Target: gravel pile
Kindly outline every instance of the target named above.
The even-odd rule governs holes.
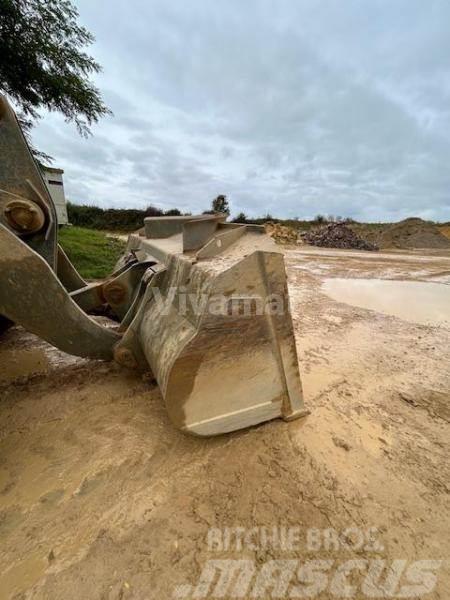
[[[331,223],[324,226],[319,229],[315,229],[302,234],[302,239],[307,243],[315,246],[348,249],[356,249],[372,251],[378,250],[377,246],[357,236],[354,231],[343,223]]]

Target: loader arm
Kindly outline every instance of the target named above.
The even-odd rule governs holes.
[[[101,326],[82,310],[72,299],[48,264],[40,255],[0,224],[0,313],[60,349],[70,354],[97,359],[111,360],[113,356],[113,345],[120,340],[121,336],[111,329]]]

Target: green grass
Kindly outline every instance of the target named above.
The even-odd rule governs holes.
[[[62,228],[59,233],[59,242],[71,261],[82,276],[87,279],[97,279],[107,277],[112,271],[116,262],[124,250],[125,244],[123,241],[107,236],[102,232],[73,226]]]

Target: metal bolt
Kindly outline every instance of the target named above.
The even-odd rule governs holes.
[[[30,200],[23,198],[12,200],[5,206],[3,211],[6,222],[11,228],[21,233],[35,233],[41,230],[45,223],[45,216],[43,211],[37,204]]]
[[[115,361],[119,363],[119,364],[128,368],[135,369],[138,365],[137,361],[130,349],[123,346],[119,346],[114,349],[114,357]]]

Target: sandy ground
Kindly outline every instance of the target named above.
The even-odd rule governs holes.
[[[175,597],[232,597],[232,593],[192,588],[210,559],[248,559],[260,570],[275,558],[298,566],[309,560],[329,560],[324,591],[303,591],[303,598],[370,597],[362,582],[370,561],[406,569],[417,560],[437,560],[433,567],[438,582],[428,595],[416,588],[415,597],[449,599],[449,510],[450,325],[433,326],[416,323],[405,302],[405,319],[335,301],[323,293],[324,278],[382,278],[450,283],[450,255],[411,253],[372,253],[303,249],[286,251],[292,306],[306,403],[312,413],[304,419],[288,423],[276,421],[249,430],[212,439],[195,439],[176,431],[169,422],[157,386],[112,364],[69,358],[17,328],[5,334],[0,353],[1,373],[14,373],[16,380],[0,387],[0,597],[20,599],[163,599]],[[251,530],[255,544],[230,544],[229,550],[208,545],[208,530],[240,527]],[[364,561],[349,574],[344,591],[332,578],[349,558]],[[373,597],[410,597],[403,585],[412,581],[405,570],[400,583]],[[251,587],[240,597],[294,597],[293,588],[254,592]],[[275,536],[286,529],[299,535],[296,544],[280,547]],[[360,540],[371,529],[377,544]],[[272,537],[263,541],[261,531],[272,531]]]

